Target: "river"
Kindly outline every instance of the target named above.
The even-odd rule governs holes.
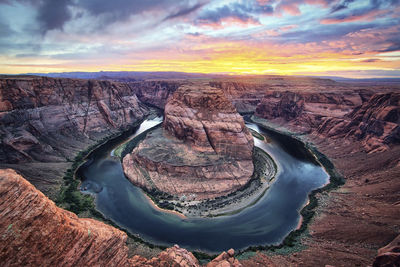
[[[236,214],[210,218],[183,218],[177,215],[154,208],[139,187],[133,185],[125,178],[119,158],[113,156],[113,151],[118,143],[102,146],[92,153],[87,162],[80,167],[79,175],[82,180],[82,187],[85,191],[96,195],[96,208],[106,217],[128,231],[153,244],[169,246],[177,244],[190,250],[198,250],[209,253],[218,253],[229,248],[242,249],[254,245],[262,245],[279,244],[293,230],[297,228],[301,217],[299,213],[302,208],[307,203],[308,195],[311,191],[324,185],[329,181],[329,176],[321,166],[315,162],[309,151],[305,149],[303,145],[289,137],[269,131],[260,129],[256,124],[246,123],[247,127],[251,128],[264,135],[268,136],[271,141],[267,143],[255,138],[255,145],[270,154],[277,164],[278,170],[275,180],[267,192],[256,204],[249,207]],[[162,122],[162,118],[158,118],[144,121],[132,136],[125,138],[130,140],[142,132]]]

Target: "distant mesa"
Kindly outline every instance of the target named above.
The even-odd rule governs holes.
[[[130,181],[139,186],[150,190],[154,189],[174,195],[184,196],[188,199],[206,199],[226,195],[245,185],[249,180],[253,172],[252,152],[254,145],[252,135],[246,127],[242,117],[238,113],[232,104],[225,96],[221,89],[214,88],[207,85],[192,84],[180,86],[168,100],[165,109],[165,116],[162,128],[154,130],[129,154],[123,160],[124,172]]]

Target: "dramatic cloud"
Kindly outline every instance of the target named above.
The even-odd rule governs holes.
[[[379,17],[383,17],[383,15],[391,13],[393,11],[392,8],[395,8],[399,1],[397,0],[378,0],[362,1],[348,0],[344,0],[338,5],[334,6],[331,12],[332,16],[328,16],[328,17],[321,20],[321,23],[326,24],[332,24],[348,22],[361,21],[371,21],[379,16]],[[354,2],[355,7],[351,9],[348,6]],[[360,6],[362,7],[358,7],[356,5],[360,4],[359,2],[365,4]]]
[[[256,1],[249,1],[245,2],[235,3],[229,5],[225,5],[216,9],[204,11],[197,19],[196,22],[198,24],[221,24],[222,21],[227,19],[239,21],[243,23],[257,23],[258,21],[257,16],[264,14],[272,14],[273,10],[272,6],[268,4],[264,4]]]
[[[346,76],[398,76],[400,65],[400,0],[180,0],[112,0],[0,0],[0,73],[119,70],[154,71],[220,72],[227,73],[323,75],[339,74]]]
[[[49,30],[58,29],[62,29],[65,22],[71,19],[71,14],[67,7],[69,3],[70,5],[70,0],[60,0],[56,1],[52,0],[43,0],[38,9],[38,19],[41,24],[41,29],[45,32]]]

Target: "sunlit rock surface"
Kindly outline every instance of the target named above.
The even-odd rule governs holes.
[[[228,194],[245,185],[253,173],[252,152],[254,144],[251,134],[245,126],[243,119],[236,111],[232,104],[228,101],[221,90],[204,85],[182,85],[169,99],[165,107],[165,117],[162,128],[154,131],[129,154],[124,158],[123,163],[124,170],[128,178],[135,184],[148,189],[154,188],[173,195],[184,196],[191,199],[200,199],[211,198]]]

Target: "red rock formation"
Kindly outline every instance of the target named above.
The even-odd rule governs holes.
[[[394,240],[384,247],[383,247],[378,250],[378,254],[374,261],[373,266],[374,267],[383,267],[400,266],[400,235],[394,239]]]
[[[252,159],[253,139],[251,134],[245,126],[242,118],[237,112],[233,105],[229,102],[221,90],[203,85],[192,86],[181,86],[168,101],[165,107],[165,118],[163,124],[164,129],[170,134],[190,145],[193,149],[210,152],[214,151],[218,154],[240,159]]]
[[[234,258],[234,251],[235,250],[231,249],[226,252],[223,252],[218,256],[206,265],[206,267],[242,267],[242,265],[238,260]]]
[[[135,184],[148,189],[154,189],[174,195],[187,197],[191,199],[203,199],[226,195],[245,185],[253,173],[252,155],[253,141],[251,134],[245,126],[242,118],[220,90],[201,85],[186,85],[179,88],[168,101],[165,110],[165,117],[162,130],[156,130],[151,133],[129,154],[123,160],[123,166],[126,176]]]
[[[158,256],[151,259],[147,259],[137,255],[128,259],[128,249],[126,245],[127,235],[123,232],[113,227],[92,219],[79,218],[74,214],[58,207],[31,184],[12,169],[0,170],[0,228],[2,232],[0,236],[0,258],[1,266],[167,266],[200,267],[199,261],[190,252],[176,245],[161,252]],[[232,257],[234,253],[231,249],[223,259],[235,264],[230,266],[241,266],[238,260]],[[221,261],[219,255],[212,263]]]
[[[347,137],[361,140],[365,150],[371,152],[388,149],[388,145],[400,143],[400,93],[395,93],[375,94],[368,100],[363,103],[360,97],[352,96],[351,97],[338,95],[326,94],[283,92],[285,93],[276,93],[272,96],[265,97],[261,103],[257,106],[256,115],[282,125],[288,122],[295,129],[308,133],[312,132],[327,137],[332,138]]]
[[[96,265],[111,266],[127,266],[128,249],[125,244],[127,238],[126,234],[108,225],[92,219],[80,219],[74,214],[59,208],[50,200],[14,171],[7,168],[7,170],[0,170],[0,228],[2,232],[0,236],[0,261],[2,266],[92,266]]]
[[[149,189],[154,189],[174,195],[184,196],[190,199],[199,199],[212,198],[227,194],[238,189],[246,184],[253,172],[253,163],[251,159],[247,160],[238,160],[216,154],[214,151],[210,152],[201,152],[194,150],[189,146],[181,141],[164,135],[161,128],[147,135],[146,139],[139,144],[132,152],[124,157],[123,162],[124,171],[129,180],[133,183],[141,187]]]
[[[61,177],[69,165],[68,161],[74,158],[76,153],[95,143],[100,139],[127,128],[141,119],[149,110],[139,101],[129,86],[121,83],[74,79],[57,79],[42,77],[13,77],[0,79],[0,133],[2,137],[0,143],[0,166],[14,168],[20,171],[43,192],[56,192],[62,181]]]
[[[158,256],[151,259],[147,259],[137,255],[130,259],[130,265],[140,267],[149,266],[165,266],[165,267],[169,266],[194,267],[199,267],[200,265],[197,259],[193,255],[193,254],[182,248],[176,245],[171,248],[167,248],[165,251],[161,252]]]
[[[28,78],[23,77],[19,78],[0,79],[0,104],[2,111],[0,118],[1,125],[0,132],[4,137],[0,146],[0,161],[4,162],[43,161],[58,161],[69,157],[74,144],[80,141],[84,142],[86,138],[97,138],[108,134],[121,128],[125,128],[142,118],[145,113],[146,109],[132,92],[129,86],[118,83],[87,80],[57,79],[34,77]]]

